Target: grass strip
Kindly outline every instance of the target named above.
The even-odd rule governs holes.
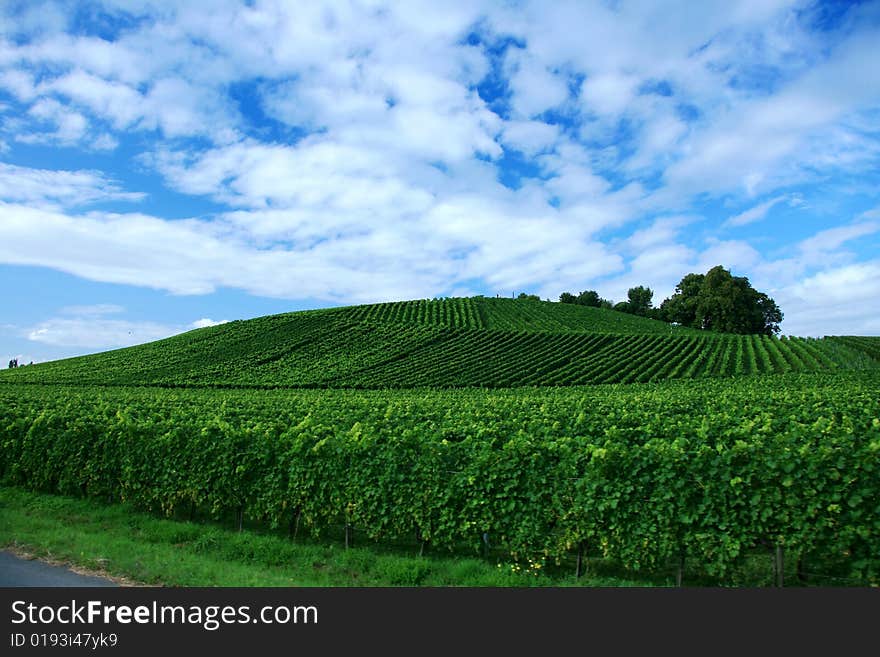
[[[304,540],[293,542],[284,536],[248,531],[238,532],[209,522],[203,523],[161,518],[118,504],[108,505],[90,500],[35,493],[12,487],[0,487],[0,548],[71,566],[87,572],[111,576],[127,583],[166,586],[236,586],[240,587],[345,586],[597,586],[645,586],[664,582],[633,581],[612,576],[594,575],[575,579],[573,574],[549,573],[525,564],[499,563],[486,559],[452,556],[401,554],[390,548],[371,544],[346,549],[333,543]]]

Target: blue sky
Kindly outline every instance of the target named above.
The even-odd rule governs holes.
[[[785,312],[784,334],[880,334],[880,2],[832,3],[773,0],[686,2],[267,2],[11,2],[0,7],[0,284],[5,302],[0,313],[0,362],[53,359],[148,341],[211,323],[297,309],[402,299],[528,292],[555,300],[561,292],[593,289],[616,301],[633,285],[650,285],[659,305],[684,275],[722,264],[772,296]]]

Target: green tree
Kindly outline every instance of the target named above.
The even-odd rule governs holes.
[[[701,274],[689,273],[678,284],[672,297],[665,299],[660,306],[661,313],[665,321],[691,327],[698,326],[696,319],[698,300],[705,276]]]
[[[628,289],[628,307],[631,314],[643,316],[647,316],[652,307],[653,291],[649,288],[642,286],[638,286]]]
[[[589,307],[599,307],[601,300],[599,294],[594,290],[584,290],[577,297],[576,303]]]
[[[779,325],[783,319],[783,313],[774,300],[764,293],[758,292],[756,304],[760,315],[759,322],[764,326],[761,332],[768,335],[778,333],[780,329]]]
[[[597,291],[593,290],[585,290],[576,295],[569,292],[563,292],[558,299],[562,303],[566,303],[591,307],[602,308],[611,308],[613,304],[609,301],[600,297]]]
[[[784,315],[773,299],[752,287],[747,277],[733,277],[730,271],[718,265],[703,275],[691,273],[685,276],[676,287],[676,293],[661,304],[661,313],[665,320],[686,326],[725,333],[746,334],[777,334]]]

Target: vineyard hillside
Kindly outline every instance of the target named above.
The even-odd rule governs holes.
[[[840,337],[818,339],[720,335],[669,326],[665,323],[608,310],[547,302],[476,297],[400,302],[287,313],[204,328],[144,345],[2,371],[0,382],[217,387],[372,388],[561,386],[606,383],[625,383],[792,372],[870,369],[880,366],[880,338]]]
[[[699,331],[670,325],[660,321],[610,310],[576,305],[526,299],[473,297],[404,301],[348,307],[344,311],[349,318],[373,322],[412,324],[511,331],[566,333],[655,334],[663,335],[682,334],[701,335]]]

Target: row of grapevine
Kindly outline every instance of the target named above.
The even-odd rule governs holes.
[[[626,373],[646,366],[654,356],[661,358],[665,355],[665,350],[657,347],[665,344],[663,340],[655,336],[638,336],[620,341],[621,347],[611,352],[602,360],[597,363],[592,370],[585,368],[581,373],[581,378],[577,381],[585,383],[612,383],[624,380]]]
[[[855,350],[862,352],[875,360],[880,361],[880,337],[874,336],[838,336],[829,339],[843,344]]]
[[[486,328],[498,331],[560,333],[603,333],[626,334],[693,335],[700,333],[693,330],[669,325],[663,322],[603,309],[535,300],[480,297],[469,297],[395,302],[357,306],[344,309],[350,319],[375,323],[417,323],[459,328]]]
[[[826,353],[841,367],[849,369],[869,369],[875,367],[877,363],[878,339],[869,337],[854,338],[828,338],[823,341]]]
[[[699,332],[689,329],[672,326],[663,322],[609,310],[576,305],[534,300],[476,297],[475,301],[483,310],[485,317],[485,328],[508,331],[565,332],[592,333],[682,335],[693,335]]]
[[[168,514],[191,508],[219,517],[237,513],[278,526],[297,520],[317,535],[343,522],[379,541],[417,536],[434,548],[478,547],[484,534],[514,558],[561,559],[581,545],[634,569],[651,568],[685,556],[721,576],[755,545],[783,546],[792,556],[846,562],[851,576],[878,582],[880,571],[880,374],[873,372],[710,380],[703,383],[491,391],[232,391],[0,386],[0,481],[49,492],[114,499]]]
[[[441,332],[434,340],[423,342],[406,357],[362,371],[356,376],[340,379],[352,387],[418,387],[439,386],[452,387],[481,386],[499,387],[515,385],[576,385],[657,381],[685,376],[694,378],[836,369],[842,367],[826,356],[824,360],[799,358],[794,349],[808,350],[799,339],[780,340],[766,336],[674,337],[640,335],[599,337],[594,335],[492,332]]]
[[[484,328],[484,323],[474,298],[440,298],[436,299],[403,301],[357,306],[346,309],[347,320],[364,321],[374,323],[414,323],[461,328]]]

